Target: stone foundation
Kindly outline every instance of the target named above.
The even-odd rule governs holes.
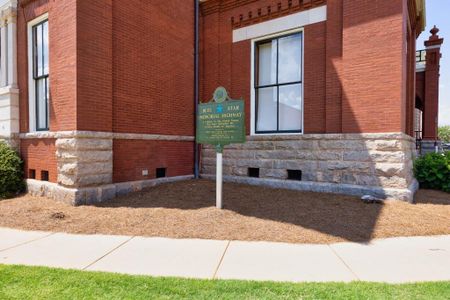
[[[188,180],[195,177],[191,175],[189,176],[183,176],[140,181],[103,185],[94,187],[76,188],[69,188],[53,183],[29,179],[26,181],[27,185],[27,190],[30,195],[41,197],[45,197],[60,201],[73,206],[86,205],[91,205],[110,200],[116,197],[128,194],[134,192],[138,192],[155,186],[160,184],[178,181]]]
[[[133,139],[165,141],[170,140],[193,141],[194,137],[186,136],[176,136],[133,134],[129,134],[106,132],[78,131],[67,131],[65,132],[41,132],[21,134],[20,139],[54,139],[56,148],[57,170],[57,181],[53,183],[31,179],[27,180],[28,192],[33,195],[46,197],[61,201],[71,205],[87,205],[109,200],[117,196],[139,191],[162,183],[190,179],[193,175],[120,183],[113,184],[113,140],[118,138],[123,139]]]
[[[300,135],[254,136],[248,137],[248,142],[244,144],[227,146],[224,152],[224,175],[226,179],[253,184],[263,184],[278,187],[315,191],[348,194],[361,196],[367,194],[384,199],[393,199],[411,201],[418,186],[413,176],[413,160],[416,155],[414,138],[401,133],[388,133],[386,134],[310,134]],[[206,177],[213,177],[215,173],[215,150],[211,147],[204,147],[202,154],[202,174]],[[288,180],[288,170],[302,170],[302,181]],[[248,168],[260,168],[260,178],[248,178]]]
[[[0,141],[3,141],[7,143],[12,148],[16,150],[17,151],[19,151],[20,145],[20,140],[18,136],[19,135],[13,135],[11,136],[0,136]]]
[[[436,147],[437,145],[437,150],[438,152],[442,152],[443,150],[441,141],[429,140],[421,140],[420,143],[421,143],[420,148],[421,155],[424,155],[430,153],[436,153]]]
[[[69,133],[61,133],[57,136],[56,145],[57,150],[56,153],[58,164],[58,184],[68,188],[89,187],[103,185],[112,183],[113,171],[113,133],[83,132],[71,132]]]

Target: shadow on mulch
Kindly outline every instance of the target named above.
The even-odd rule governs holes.
[[[347,240],[357,242],[367,242],[371,240],[373,231],[384,204],[365,204],[357,197],[322,193],[304,192],[253,186],[231,183],[224,183],[224,209],[232,211],[241,215],[297,225]],[[156,208],[162,208],[192,210],[214,207],[215,203],[215,182],[206,180],[195,180],[178,183],[168,184],[155,187],[149,190],[132,195],[117,198],[111,202],[99,204],[98,207]]]

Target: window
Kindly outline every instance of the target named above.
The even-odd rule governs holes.
[[[31,27],[32,63],[32,77],[30,89],[33,89],[32,94],[34,99],[29,100],[34,101],[34,113],[35,117],[33,125],[37,131],[42,131],[49,130],[49,52],[48,27],[48,20],[44,20],[37,24],[36,24]]]
[[[303,92],[302,55],[302,43],[303,35],[301,32],[261,41],[255,43],[255,68],[254,72],[255,106],[255,133],[302,133],[302,96]]]

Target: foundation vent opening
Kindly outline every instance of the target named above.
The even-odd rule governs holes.
[[[157,168],[156,171],[156,178],[165,178],[166,176],[166,172],[167,168]]]
[[[287,170],[288,176],[288,180],[302,181],[302,171],[300,170]]]
[[[34,169],[29,169],[28,176],[29,179],[36,179],[36,170]]]
[[[45,170],[42,170],[41,173],[41,181],[49,181],[49,172]]]
[[[258,168],[248,168],[248,176],[254,178],[259,178],[260,176],[260,169]]]

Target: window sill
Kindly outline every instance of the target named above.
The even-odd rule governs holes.
[[[253,137],[264,136],[297,136],[305,134],[302,132],[287,132],[285,133],[281,132],[279,133],[251,133],[250,137],[251,136]]]

